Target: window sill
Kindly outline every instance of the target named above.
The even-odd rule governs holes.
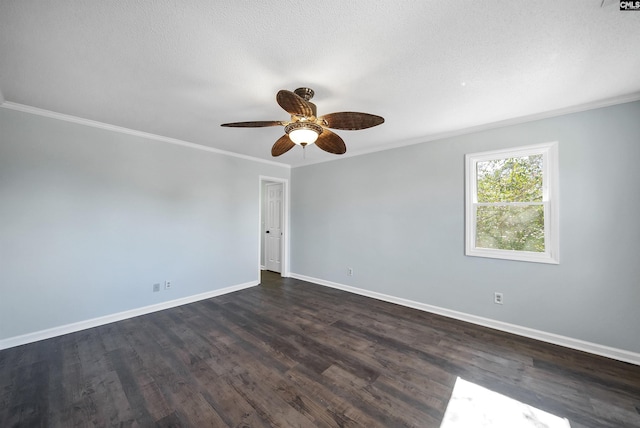
[[[515,251],[474,248],[476,249],[467,250],[465,254],[468,256],[490,258],[519,261],[550,264],[559,264],[559,259],[548,253],[540,253],[524,251]]]

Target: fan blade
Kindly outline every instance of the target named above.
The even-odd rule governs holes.
[[[260,127],[279,126],[283,126],[285,122],[279,121],[252,121],[250,122],[241,122],[229,123],[221,124],[221,126],[226,127]]]
[[[295,146],[295,143],[292,142],[287,134],[285,134],[276,141],[271,150],[272,156],[276,157],[281,155],[285,153]]]
[[[307,117],[316,115],[316,109],[314,104],[304,99],[291,91],[284,90],[280,90],[277,94],[276,100],[281,107],[290,114],[293,115]]]
[[[337,113],[333,113],[321,116],[319,119],[324,120],[327,127],[334,129],[349,130],[357,130],[369,128],[384,123],[384,118],[379,116],[366,113],[354,112],[339,112]]]
[[[339,154],[344,154],[346,151],[346,146],[344,142],[341,137],[331,131],[327,129],[323,129],[323,132],[319,136],[315,143],[319,148],[330,153]]]

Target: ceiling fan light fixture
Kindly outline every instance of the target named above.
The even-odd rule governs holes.
[[[326,152],[339,155],[346,153],[346,146],[341,137],[334,133],[331,129],[354,130],[366,129],[384,123],[384,118],[376,115],[358,112],[339,112],[318,116],[315,104],[310,101],[315,92],[309,88],[299,88],[292,92],[284,89],[279,91],[276,96],[276,100],[279,106],[292,116],[290,121],[260,121],[225,123],[220,126],[229,127],[252,128],[275,126],[285,126],[285,133],[273,145],[271,151],[272,156],[277,157],[287,152],[297,145],[304,148],[308,145],[315,143],[318,148]]]
[[[285,126],[285,131],[292,142],[298,145],[306,145],[314,143],[322,132],[322,127],[314,123],[308,122],[295,122]]]

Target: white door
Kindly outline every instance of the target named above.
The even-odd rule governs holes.
[[[267,270],[281,273],[282,242],[283,234],[282,230],[283,192],[283,185],[279,183],[266,184],[266,200],[265,237],[265,266]]]

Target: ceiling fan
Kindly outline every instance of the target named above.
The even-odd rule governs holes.
[[[276,100],[279,105],[292,116],[290,121],[258,121],[227,123],[220,125],[226,127],[258,127],[285,126],[285,134],[276,141],[272,148],[271,152],[274,157],[284,154],[297,144],[303,147],[314,143],[321,149],[330,153],[343,154],[347,151],[343,139],[329,129],[352,130],[366,129],[384,123],[384,118],[372,114],[356,112],[342,112],[332,113],[318,117],[315,103],[310,102],[315,92],[309,88],[298,88],[293,92],[286,90],[281,90],[277,93]]]

